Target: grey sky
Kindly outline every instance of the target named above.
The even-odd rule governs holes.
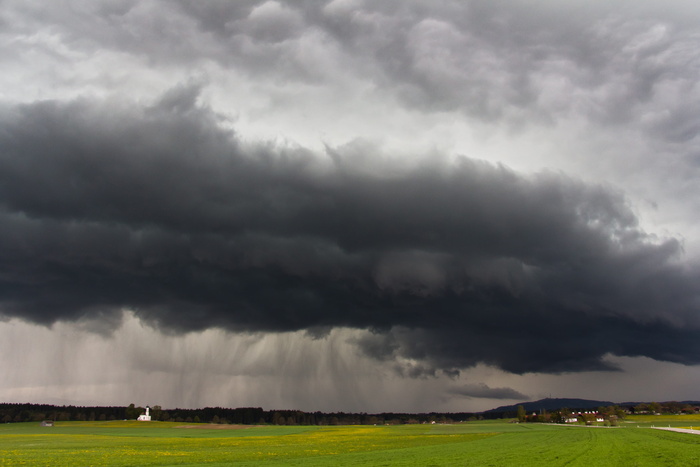
[[[0,334],[21,336],[3,358],[15,363],[39,335],[46,344],[0,388],[0,397],[15,400],[56,398],[75,403],[135,403],[196,406],[217,405],[367,410],[474,410],[540,394],[611,399],[693,398],[684,384],[639,394],[639,362],[652,362],[658,372],[699,380],[700,232],[693,214],[700,208],[699,86],[700,34],[698,9],[685,2],[463,2],[367,2],[298,2],[2,2],[0,15],[0,183],[0,295]],[[71,373],[50,377],[45,368],[64,368],[77,357],[85,368],[113,368],[116,379]],[[227,392],[209,390],[189,380],[214,378]],[[151,382],[126,391],[120,384],[137,376]],[[160,394],[155,388],[177,381],[181,390]],[[157,344],[130,348],[126,343],[145,339]],[[259,389],[276,383],[288,389],[280,393]],[[607,385],[622,375],[628,384]]]

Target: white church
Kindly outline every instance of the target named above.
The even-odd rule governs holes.
[[[150,409],[147,405],[146,409],[145,414],[140,414],[137,420],[140,421],[151,421],[151,417],[149,413]]]

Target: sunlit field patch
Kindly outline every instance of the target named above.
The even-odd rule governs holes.
[[[155,422],[58,422],[55,427],[40,427],[37,423],[7,424],[0,427],[0,465],[102,465],[106,466],[151,465],[398,465],[406,466],[447,465],[501,466],[506,465],[640,465],[696,465],[700,460],[700,436],[660,431],[629,424],[619,428],[599,428],[508,423],[504,420],[447,425],[352,426],[325,427],[309,426],[261,426],[227,430],[208,427],[182,428],[183,424]],[[657,423],[678,424],[671,418],[657,417]]]

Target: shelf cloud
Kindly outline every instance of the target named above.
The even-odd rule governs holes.
[[[695,314],[697,269],[680,263],[681,241],[645,234],[623,193],[604,185],[590,184],[553,171],[522,175],[506,167],[465,157],[376,171],[371,152],[359,167],[345,154],[347,147],[329,147],[323,155],[300,147],[282,147],[242,142],[233,130],[222,128],[211,108],[197,103],[197,86],[185,85],[171,89],[150,105],[123,103],[117,108],[98,100],[49,101],[4,107],[1,120],[0,193],[2,200],[2,308],[6,314],[42,323],[134,310],[140,318],[175,333],[219,327],[235,331],[281,331],[341,327],[372,329],[373,335],[356,343],[370,356],[380,359],[406,357],[425,362],[429,371],[459,369],[483,362],[517,373],[603,370],[602,355],[639,356],[691,364],[700,362],[700,350],[694,337],[699,325]]]

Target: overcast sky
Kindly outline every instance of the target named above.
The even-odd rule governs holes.
[[[68,404],[259,407],[332,411],[472,411],[544,397],[578,397],[615,401],[700,399],[700,224],[700,9],[693,1],[298,1],[54,1],[0,0],[0,329],[0,401]]]

